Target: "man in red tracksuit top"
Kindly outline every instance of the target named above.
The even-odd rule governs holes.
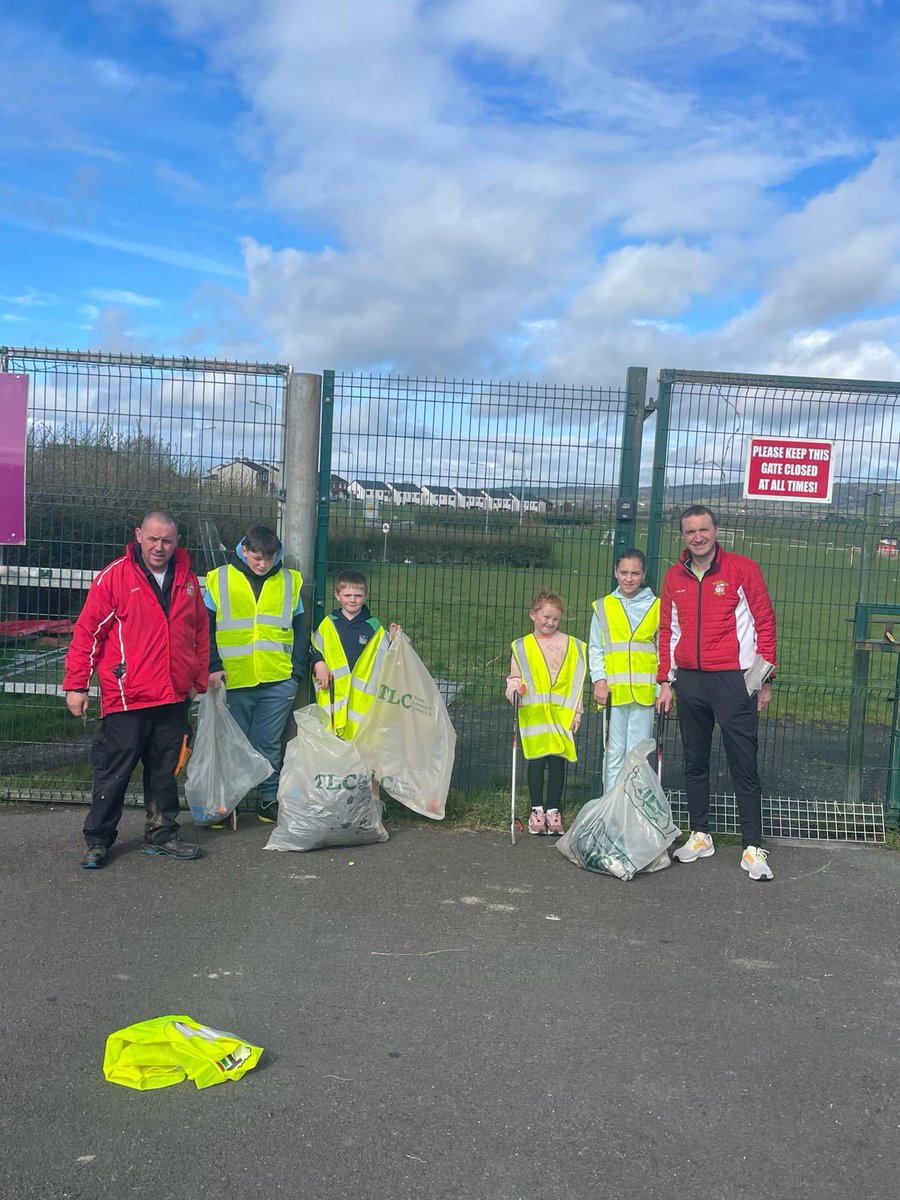
[[[711,509],[693,504],[681,514],[681,532],[685,548],[678,563],[667,570],[662,591],[659,633],[658,709],[670,710],[673,683],[677,697],[677,714],[683,747],[685,782],[691,825],[691,836],[673,855],[679,862],[692,862],[715,854],[709,830],[709,767],[713,727],[718,722],[737,801],[743,840],[741,866],[753,880],[770,880],[773,874],[761,845],[761,791],[757,765],[759,715],[771,698],[771,684],[766,680],[754,696],[748,694],[744,673],[759,656],[776,665],[776,633],[774,613],[759,565],[752,559],[723,550],[717,541],[717,520]]]
[[[96,575],[75,628],[67,657],[63,688],[70,713],[83,718],[88,710],[90,677],[96,672],[100,684],[102,717],[90,756],[95,769],[91,806],[83,826],[87,852],[80,865],[91,870],[103,867],[116,836],[128,782],[137,763],[142,761],[145,810],[144,853],[189,860],[199,857],[199,846],[177,839],[179,802],[175,773],[188,723],[189,700],[207,688],[209,649],[209,623],[198,580],[185,550],[178,548],[177,522],[170,512],[159,510],[146,514],[124,553]]]

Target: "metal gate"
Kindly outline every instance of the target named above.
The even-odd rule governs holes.
[[[779,636],[779,680],[761,725],[760,768],[765,793],[764,828],[771,834],[879,839],[885,814],[896,825],[900,795],[900,729],[900,658],[887,635],[895,611],[900,642],[900,557],[897,544],[900,522],[900,384],[665,370],[659,376],[648,547],[652,574],[658,578],[681,550],[677,514],[691,503],[705,503],[719,515],[721,544],[760,561],[775,605]],[[837,463],[833,500],[828,506],[743,498],[746,443],[753,434],[829,439],[835,443]],[[723,754],[714,759],[715,807],[719,829],[734,829],[736,814]],[[668,754],[678,809],[681,753]]]
[[[73,799],[90,793],[88,744],[99,713],[96,699],[86,728],[76,724],[65,708],[60,691],[63,659],[71,630],[94,572],[117,556],[144,512],[155,506],[172,510],[178,518],[182,541],[200,574],[222,562],[250,521],[278,525],[280,515],[285,388],[289,371],[285,366],[139,356],[21,349],[0,351],[0,369],[30,376],[27,460],[27,544],[0,551],[0,737],[0,795],[21,799]]]
[[[636,500],[641,421],[628,418],[643,409],[643,370],[618,389],[325,373],[316,604],[316,618],[331,610],[334,575],[343,567],[363,568],[369,579],[372,611],[384,621],[399,621],[444,691],[458,736],[454,786],[468,790],[476,804],[478,790],[503,788],[508,776],[512,711],[503,697],[512,640],[531,629],[527,612],[538,589],[552,589],[566,601],[565,630],[586,640],[593,600],[608,590],[616,542],[632,539]],[[578,762],[568,784],[569,802],[593,794],[598,776],[599,720],[588,703]],[[619,505],[623,477],[628,495]],[[624,445],[628,469],[621,470]]]

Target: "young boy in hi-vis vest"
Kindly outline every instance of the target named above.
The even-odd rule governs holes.
[[[519,694],[518,722],[523,754],[527,764],[527,777],[531,806],[528,828],[531,834],[563,834],[560,806],[565,780],[567,763],[576,761],[574,737],[579,728],[583,709],[582,693],[586,676],[586,643],[558,630],[564,610],[563,600],[552,591],[542,590],[536,596],[529,612],[534,632],[512,643],[512,656],[506,691],[510,703]]]
[[[588,658],[595,701],[603,708],[609,700],[608,744],[604,760],[604,791],[611,789],[620,775],[627,751],[641,740],[652,737],[658,661],[657,641],[660,601],[645,584],[646,558],[640,550],[630,547],[619,554],[615,563],[616,590],[595,602],[589,640]]]
[[[333,730],[342,739],[353,740],[361,721],[371,704],[377,688],[389,642],[381,622],[371,614],[367,604],[368,588],[366,577],[359,571],[345,570],[336,577],[334,595],[338,607],[324,619],[313,633],[310,653],[318,703],[328,711]],[[391,639],[402,629],[399,624],[391,623],[388,629]]]

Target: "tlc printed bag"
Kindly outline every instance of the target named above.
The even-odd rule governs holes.
[[[278,789],[278,820],[265,849],[307,851],[326,847],[359,845],[388,841],[388,834],[382,822],[383,804],[373,795],[371,772],[359,755],[355,741],[343,741],[328,729],[328,714],[315,703],[295,712],[297,736],[288,743]]]
[[[655,772],[648,766],[647,757],[655,747],[653,739],[643,739],[626,754],[625,763],[616,784],[600,798],[589,801],[581,810],[569,829],[557,843],[557,849],[578,866],[627,881],[640,871],[654,871],[670,865],[666,850],[681,832],[672,820],[671,808]]]
[[[391,641],[371,707],[365,715],[353,743],[380,785],[392,797],[411,810],[438,821],[444,817],[454,759],[456,736],[444,701],[432,677],[405,634],[400,632]]]

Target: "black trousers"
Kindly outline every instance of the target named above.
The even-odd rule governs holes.
[[[549,755],[539,758],[527,760],[527,778],[531,807],[544,807],[548,809],[559,809],[565,782],[567,761],[563,756]],[[547,778],[546,785],[546,801],[544,797],[544,783],[545,769]]]
[[[102,719],[92,745],[91,760],[95,769],[91,806],[84,823],[83,831],[87,847],[110,847],[116,839],[118,824],[122,814],[126,789],[136,765],[142,762],[144,799],[146,813],[144,843],[163,844],[176,837],[178,827],[179,797],[174,773],[185,733],[189,730],[188,713],[189,701],[108,714]]]
[[[744,846],[759,846],[761,839],[761,789],[757,765],[758,741],[758,715],[755,697],[747,694],[742,671],[708,672],[679,668],[675,684],[678,722],[683,746],[685,784],[692,831],[708,832],[710,791],[709,772],[713,726],[718,722],[733,785],[735,790]]]

